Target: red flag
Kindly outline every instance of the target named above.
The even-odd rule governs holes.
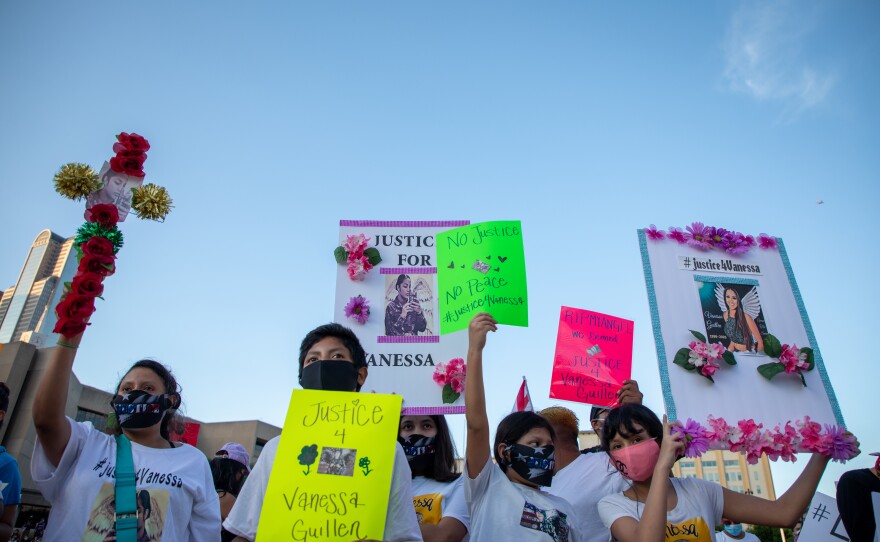
[[[511,412],[529,411],[533,412],[534,410],[528,389],[526,378],[523,376],[523,381],[517,394],[516,399]]]

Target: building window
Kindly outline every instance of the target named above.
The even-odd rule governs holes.
[[[756,493],[759,495],[761,495],[762,492],[760,486],[756,486]]]
[[[753,477],[755,481],[758,481],[759,479],[759,473],[756,471],[753,472]]]
[[[724,466],[739,466],[739,461],[737,460],[724,460],[723,462]]]
[[[104,431],[106,427],[107,416],[101,413],[95,412],[80,408],[77,409],[76,420],[78,422],[91,422],[95,429],[100,431]]]
[[[257,459],[260,455],[264,447],[267,442],[265,439],[261,439],[257,438],[254,448],[254,451],[251,457],[251,467],[255,464]]]
[[[680,464],[681,468],[691,468],[695,466],[695,463],[692,461],[681,461]]]
[[[703,467],[715,467],[717,466],[717,462],[714,460],[710,460],[712,461],[703,461],[702,463]]]

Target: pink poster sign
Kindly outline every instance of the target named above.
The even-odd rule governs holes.
[[[555,356],[550,391],[550,398],[586,403],[598,406],[616,406],[616,395],[623,382],[631,377],[633,338],[633,321],[591,311],[562,306],[561,310]]]

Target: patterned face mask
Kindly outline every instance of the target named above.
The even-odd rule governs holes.
[[[153,395],[141,390],[135,390],[113,397],[110,402],[114,408],[120,427],[128,429],[137,429],[150,427],[160,422],[164,416],[166,411],[174,405],[168,394]]]
[[[507,444],[502,456],[506,465],[510,466],[515,472],[528,481],[539,486],[550,486],[554,472],[555,463],[554,459],[555,450],[553,445],[534,447],[518,444]]]
[[[403,448],[411,469],[415,475],[416,474],[423,472],[433,463],[436,450],[434,445],[435,437],[428,437],[417,434],[413,434],[406,438],[398,437],[398,440]]]

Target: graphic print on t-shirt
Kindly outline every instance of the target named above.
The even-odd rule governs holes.
[[[569,528],[566,514],[553,509],[546,510],[540,509],[528,502],[526,502],[523,509],[520,525],[527,528],[540,531],[547,534],[556,542],[568,542],[569,538]]]
[[[419,524],[438,524],[442,518],[442,494],[438,493],[431,493],[413,497],[413,503]]]
[[[137,489],[138,527],[136,542],[154,542],[161,541],[169,500],[169,491],[162,489]],[[84,534],[82,538],[83,542],[102,542],[107,538],[115,539],[115,489],[112,483],[104,483],[95,499]]]
[[[672,524],[667,521],[665,541],[670,542],[714,542],[714,528],[711,532],[703,517],[696,517],[677,524]]]

